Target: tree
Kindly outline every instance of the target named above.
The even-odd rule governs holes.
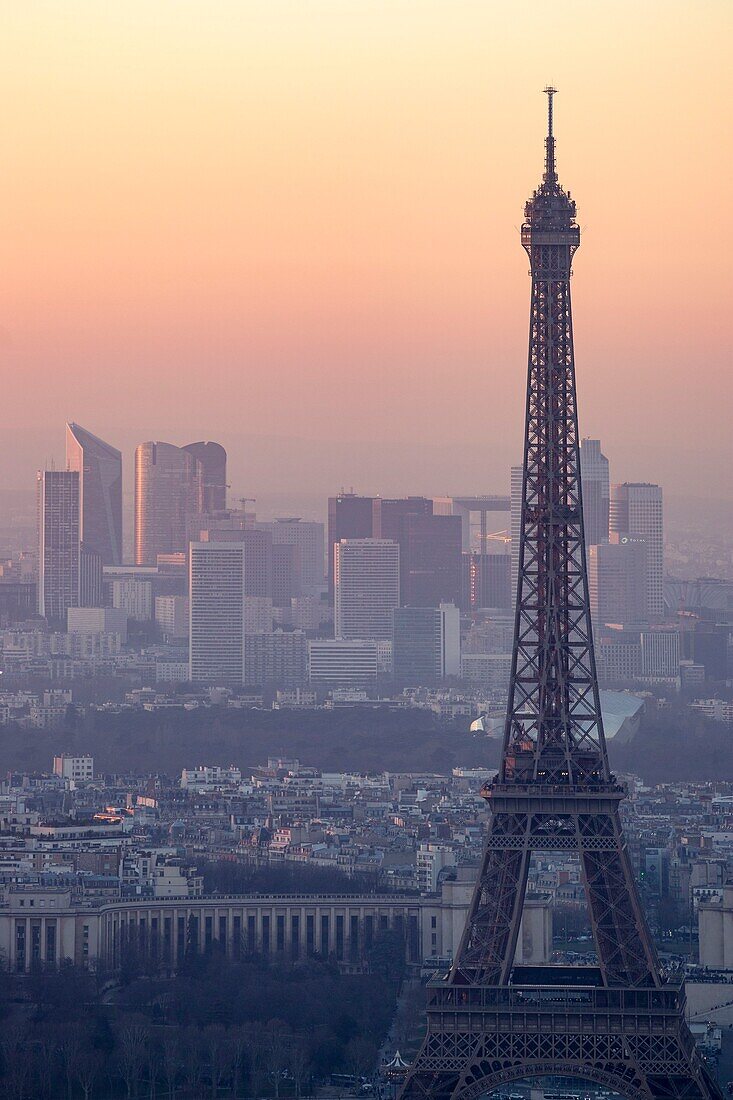
[[[378,1055],[378,1050],[375,1044],[365,1037],[355,1036],[348,1043],[345,1049],[345,1060],[348,1073],[354,1077],[357,1085],[361,1077],[372,1075],[375,1069]]]
[[[293,1081],[296,1099],[301,1097],[303,1087],[309,1075],[311,1064],[310,1050],[302,1037],[294,1036],[291,1041],[288,1062],[288,1069]]]
[[[87,1041],[82,1044],[75,1061],[74,1076],[82,1091],[85,1100],[91,1100],[95,1084],[100,1076],[103,1066],[103,1058],[101,1053],[93,1047],[91,1043]]]
[[[146,1060],[146,1047],[148,1040],[148,1031],[144,1026],[137,1024],[130,1024],[122,1028],[119,1035],[118,1062],[121,1074],[125,1084],[128,1098],[136,1094],[143,1066]]]

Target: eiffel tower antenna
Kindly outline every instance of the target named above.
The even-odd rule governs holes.
[[[664,980],[638,896],[618,811],[626,791],[609,770],[594,657],[584,540],[570,285],[572,261],[580,242],[575,204],[558,182],[555,161],[553,105],[555,90],[549,86],[544,178],[527,203],[520,239],[530,259],[532,280],[521,518],[512,667],[501,765],[496,779],[482,790],[491,810],[488,836],[463,935],[449,974],[429,985],[427,1036],[402,1088],[401,1100],[473,1100],[509,1082],[555,1074],[593,1082],[632,1100],[720,1100],[722,1094],[699,1057],[684,1018],[684,986]],[[578,856],[595,941],[597,965],[578,967],[524,967],[515,960],[531,855],[535,851],[574,853]]]

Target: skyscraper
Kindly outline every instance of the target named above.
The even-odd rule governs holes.
[[[609,534],[609,514],[610,494],[609,461],[602,453],[600,440],[583,438],[580,444],[580,463],[582,487],[584,528],[586,546],[599,545],[607,542]]]
[[[324,578],[324,525],[318,522],[302,520],[298,517],[283,517],[271,522],[258,522],[256,526],[258,530],[267,530],[272,534],[273,547],[286,544],[296,546],[299,552],[299,571],[301,592],[296,595],[317,595],[323,590]]]
[[[512,466],[510,473],[510,524],[511,546],[511,607],[515,604],[517,591],[519,558],[519,550],[521,523],[521,515],[523,491],[523,466]]]
[[[347,493],[342,491],[339,495],[328,498],[328,574],[329,596],[332,602],[334,595],[334,546],[342,539],[361,539],[373,537],[375,533],[374,512],[379,512],[380,502],[379,498],[360,496],[351,492]]]
[[[186,515],[202,511],[203,471],[200,461],[188,451],[164,442],[148,442],[138,445],[135,454],[135,560],[137,565],[155,565],[159,554],[179,553],[186,551]]]
[[[393,610],[400,604],[400,553],[398,545],[390,540],[372,539],[344,539],[335,545],[335,636],[343,640],[365,639],[392,640]]]
[[[121,565],[122,559],[122,453],[77,424],[71,422],[66,424],[66,464],[68,470],[78,472],[80,490],[80,537],[88,550],[99,555],[103,565]]]
[[[38,555],[38,613],[54,622],[65,622],[68,608],[79,606],[81,552],[80,529],[80,476],[78,471],[65,471],[46,470],[37,472],[38,527],[39,546]]]
[[[511,567],[512,561],[510,553],[463,552],[462,559],[462,585],[461,608],[466,611],[475,611],[481,608],[498,608],[507,609],[511,607],[513,600],[511,589]]]
[[[442,603],[460,604],[461,595],[462,547],[462,526],[460,516],[408,513],[402,518],[399,537],[401,601],[402,605],[420,607],[437,607]]]
[[[588,572],[590,607],[594,623],[636,624],[645,622],[647,618],[647,541],[637,536],[613,534],[610,542],[591,545],[588,549]]]
[[[412,686],[426,685],[449,676],[460,675],[460,612],[454,605],[442,604],[437,608],[424,608],[408,607],[396,608],[394,612],[393,655],[393,667],[395,679]]]
[[[195,542],[190,545],[189,568],[190,615],[189,628],[189,674],[191,681],[212,684],[242,683],[244,676],[244,610],[245,588],[245,546],[240,542]]]
[[[374,511],[374,537],[394,540],[400,546],[400,573],[401,603],[408,606],[423,607],[438,607],[441,602],[459,604],[461,596],[461,578],[463,531],[462,518],[458,515],[435,513],[433,499],[419,496],[381,500],[379,509]]]
[[[207,513],[222,511],[226,508],[226,490],[227,486],[226,475],[227,453],[223,446],[215,442],[203,441],[185,445],[183,449],[201,463],[202,473],[202,510]]]
[[[664,568],[663,503],[662,490],[659,485],[644,483],[626,483],[613,486],[611,493],[610,512],[610,530],[621,536],[625,535],[638,536],[644,539],[647,547],[647,614],[653,618],[661,617],[664,612],[663,576]]]

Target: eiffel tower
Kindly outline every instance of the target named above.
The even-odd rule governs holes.
[[[575,203],[557,180],[553,126],[553,88],[548,88],[548,124],[543,181],[526,204],[521,238],[530,260],[532,282],[521,527],[513,657],[502,761],[497,777],[482,790],[491,810],[488,838],[461,942],[449,974],[428,984],[427,1036],[401,1090],[401,1100],[472,1100],[512,1081],[559,1075],[595,1083],[632,1100],[705,1100],[723,1097],[697,1052],[684,1018],[684,988],[663,978],[638,896],[618,811],[626,790],[610,771],[602,722],[591,629],[583,523],[570,288],[571,264],[580,241]],[[595,966],[522,966],[514,961],[532,851],[578,853],[598,959]]]

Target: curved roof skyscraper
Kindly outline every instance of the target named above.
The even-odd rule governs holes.
[[[212,513],[226,510],[226,473],[227,453],[224,447],[218,443],[209,441],[186,444],[183,449],[189,453],[201,463],[203,470],[203,512]]]
[[[66,426],[66,469],[79,472],[80,518],[80,538],[86,548],[100,555],[103,564],[118,565],[122,563],[122,456],[120,451],[77,424],[70,421]]]
[[[182,552],[187,549],[186,534],[186,515],[202,511],[203,468],[201,462],[188,451],[165,442],[145,442],[137,446],[135,454],[135,562],[139,565],[156,565],[158,555]]]

